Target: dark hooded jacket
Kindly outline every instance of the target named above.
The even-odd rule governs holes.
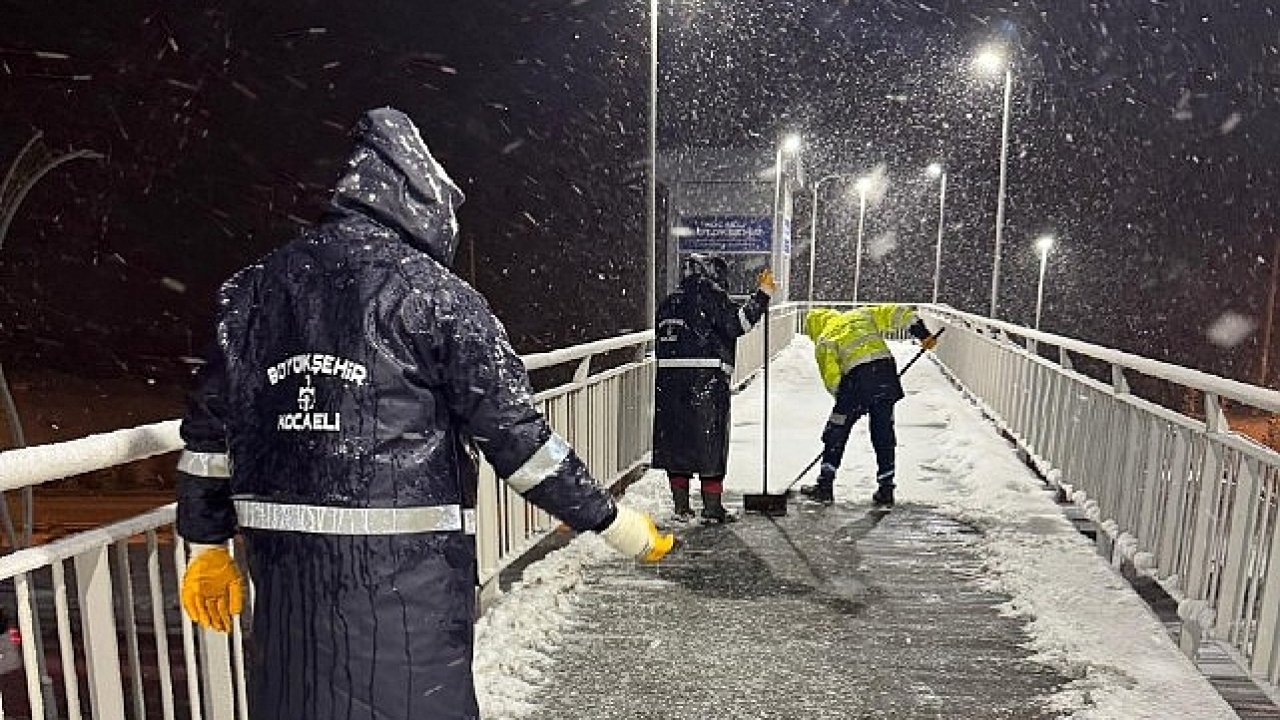
[[[433,157],[408,117],[386,107],[368,113],[356,128],[356,146],[321,224],[229,280],[219,291],[217,346],[205,367],[181,429],[187,447],[179,466],[178,533],[192,542],[219,543],[242,531],[254,587],[250,716],[274,720],[477,718],[478,713],[471,674],[476,558],[472,519],[450,530],[383,532],[326,526],[302,505],[331,509],[440,508],[471,519],[477,485],[474,445],[511,486],[576,529],[603,529],[617,514],[612,500],[534,407],[525,368],[483,298],[448,269],[456,241],[454,210],[463,196]],[[219,474],[217,459],[228,452],[232,470]]]
[[[705,275],[692,274],[683,279],[679,287],[661,303],[657,312],[657,364],[652,465],[676,475],[724,476],[727,467],[730,423],[730,385],[735,359],[737,338],[749,331],[761,319],[770,297],[760,290],[741,305],[734,303],[725,290]]]

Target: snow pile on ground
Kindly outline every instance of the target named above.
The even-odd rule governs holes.
[[[572,631],[578,596],[575,591],[593,563],[616,561],[618,554],[594,533],[586,533],[577,537],[568,545],[525,569],[522,580],[496,601],[477,623],[473,666],[478,698],[484,718],[510,720],[526,717],[533,709],[528,702],[537,691],[544,667],[554,661],[554,654],[566,634]],[[661,506],[665,495],[665,476],[652,471],[629,489],[623,502],[627,505],[652,514],[666,512]]]
[[[982,582],[1011,598],[1001,610],[1026,619],[1036,658],[1074,679],[1048,702],[1053,711],[1079,720],[1158,718],[1235,718],[1235,714],[1177,648],[1147,606],[1073,528],[1038,481],[975,408],[950,385],[936,365],[923,359],[903,378],[908,397],[897,406],[898,502],[924,504],[981,529],[990,575]],[[477,683],[485,718],[515,718],[526,716],[533,687],[563,636],[572,632],[575,590],[592,564],[617,559],[599,539],[589,533],[525,572],[526,581],[502,598],[478,625],[476,660]],[[769,490],[778,492],[819,453],[821,430],[832,404],[818,377],[807,338],[798,338],[770,367]],[[727,490],[745,493],[761,491],[763,382],[757,380],[735,399]],[[835,488],[837,500],[866,503],[874,489],[874,459],[865,420],[855,427]],[[663,475],[651,472],[627,492],[627,503],[663,516],[671,511]],[[916,349],[904,343],[895,347],[901,366]],[[801,482],[813,482],[814,470]]]

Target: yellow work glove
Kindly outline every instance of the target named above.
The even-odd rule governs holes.
[[[671,551],[674,545],[674,537],[670,534],[660,534],[650,516],[627,507],[618,506],[616,519],[604,530],[600,533],[603,539],[618,551],[646,563],[656,563]]]
[[[764,268],[758,276],[758,286],[760,290],[771,296],[776,293],[777,285],[773,273],[769,268]]]
[[[936,335],[930,335],[920,341],[921,346],[926,350],[933,350],[936,346],[938,342]]]
[[[195,623],[203,627],[225,633],[231,630],[233,617],[243,610],[244,583],[241,573],[225,547],[214,545],[193,544],[193,556],[183,577],[180,595],[184,610]]]

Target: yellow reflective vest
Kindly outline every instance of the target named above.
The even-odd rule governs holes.
[[[893,357],[883,335],[908,327],[916,321],[917,317],[913,305],[881,304],[861,307],[845,312],[822,308],[809,310],[805,323],[806,334],[814,341],[816,358],[821,375],[827,390],[834,395],[843,375],[854,367],[876,360]]]

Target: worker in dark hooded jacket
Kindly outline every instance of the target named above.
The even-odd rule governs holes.
[[[224,544],[238,531],[244,535],[255,590],[250,715],[265,720],[363,720],[478,718],[471,668],[476,568],[474,503],[478,472],[468,445],[474,443],[509,486],[579,531],[596,530],[621,552],[652,562],[671,549],[671,537],[658,535],[649,516],[616,504],[562,438],[553,433],[534,406],[525,368],[483,298],[448,269],[456,243],[455,209],[463,198],[406,115],[386,107],[366,114],[355,129],[356,146],[321,224],[226,281],[219,292],[217,340],[181,426],[186,450],[179,461],[177,531],[195,547],[180,588],[184,608],[199,625],[227,632],[243,603],[243,581]]]
[[[727,266],[722,258],[695,254],[688,257],[683,264],[681,285],[659,305],[656,318],[657,362],[652,467],[667,470],[677,520],[686,521],[694,516],[690,503],[690,479],[697,474],[703,503],[702,516],[706,521],[723,523],[735,519],[722,503],[723,481],[728,462],[730,419],[730,385],[736,353],[736,339],[750,330],[761,318],[776,287],[771,271],[762,271],[757,291],[743,304],[734,303],[726,291]]]
[[[872,498],[874,506],[887,507],[895,504],[896,442],[893,414],[894,405],[905,396],[894,359],[884,335],[905,329],[927,349],[935,348],[937,340],[910,305],[881,304],[858,307],[845,312],[815,307],[806,313],[805,330],[815,346],[815,357],[825,386],[836,400],[821,437],[824,447],[820,472],[816,485],[801,487],[801,493],[817,501],[829,504],[834,500],[833,485],[854,423],[864,415],[869,415],[869,431],[877,463],[877,488]]]

